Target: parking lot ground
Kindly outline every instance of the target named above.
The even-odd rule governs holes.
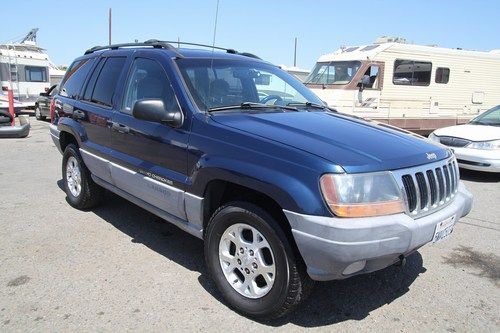
[[[259,323],[235,313],[225,305],[210,279],[204,264],[202,242],[136,206],[112,194],[107,193],[103,205],[89,211],[76,211],[66,202],[61,179],[61,157],[48,135],[49,124],[30,118],[33,127],[27,139],[0,139],[0,331],[9,331],[260,331],[272,328],[287,332],[309,329],[346,332],[385,331],[500,332],[500,176],[462,171],[462,179],[474,196],[473,211],[457,224],[452,235],[440,243],[425,246],[409,257],[405,267],[391,267],[381,271],[340,281],[318,283],[312,295],[294,313],[273,322]]]

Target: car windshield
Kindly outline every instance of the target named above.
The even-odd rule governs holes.
[[[474,118],[470,121],[470,124],[482,125],[499,126],[500,126],[500,105],[498,105]]]
[[[337,84],[341,85],[348,84],[352,79],[360,67],[362,62],[358,61],[334,61],[332,62],[321,62],[317,63],[312,71],[309,76],[305,79],[304,84]]]
[[[318,104],[323,105],[322,101],[294,77],[277,67],[263,62],[225,59],[185,59],[177,59],[177,65],[192,96],[199,109],[204,111],[257,109],[270,111],[277,110],[281,111],[295,109],[286,105],[293,104],[296,109],[299,105],[305,108]]]

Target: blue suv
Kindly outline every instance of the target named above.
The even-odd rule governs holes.
[[[451,150],[422,138],[386,125],[335,112],[297,80],[279,68],[252,55],[231,50],[212,50],[176,48],[167,42],[153,40],[142,43],[123,44],[92,48],[71,64],[53,101],[50,133],[62,156],[62,174],[69,204],[78,209],[88,209],[98,204],[104,189],[116,193],[204,241],[206,265],[215,283],[228,304],[245,315],[261,320],[279,317],[294,308],[310,291],[314,280],[334,280],[374,271],[397,263],[426,243],[439,241],[449,235],[458,219],[470,212],[473,198],[460,181],[456,159]]]

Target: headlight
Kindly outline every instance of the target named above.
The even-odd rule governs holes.
[[[439,137],[434,134],[434,132],[432,133],[428,136],[428,139],[432,141],[437,142],[439,143],[440,141]]]
[[[361,217],[387,215],[399,213],[404,211],[404,207],[402,195],[391,173],[389,172],[376,172],[378,173],[356,174],[326,174],[321,177],[320,182],[320,187],[324,198],[332,213],[340,217]]]
[[[487,150],[491,150],[500,149],[500,140],[492,140],[494,141],[489,141],[473,142],[467,145],[466,147],[469,148]]]

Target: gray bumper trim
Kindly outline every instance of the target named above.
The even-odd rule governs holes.
[[[470,212],[472,205],[472,196],[467,190],[464,185],[460,183],[457,194],[451,203],[442,209],[424,217],[414,219],[405,214],[363,218],[342,218],[306,215],[284,210],[292,228],[292,232],[300,252],[306,263],[309,275],[316,280],[326,280],[341,279],[354,275],[371,272],[388,266],[398,261],[400,255],[408,255],[425,244],[431,241],[437,224],[454,215],[457,220]],[[366,265],[364,269],[351,275],[343,275],[342,273],[346,267],[355,262],[366,259]]]

